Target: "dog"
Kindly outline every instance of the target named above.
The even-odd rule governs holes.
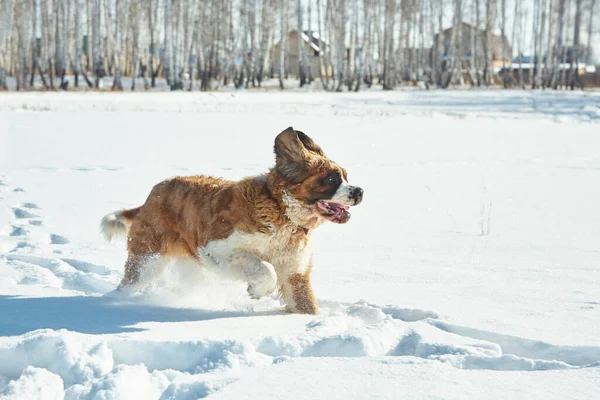
[[[328,158],[320,147],[307,135],[290,127],[276,137],[274,146],[275,164],[267,173],[235,182],[203,175],[171,178],[155,185],[143,206],[107,214],[102,220],[100,228],[108,241],[117,236],[127,236],[128,257],[123,278],[117,289],[134,288],[152,277],[149,270],[159,273],[174,259],[190,259],[201,265],[216,268],[248,283],[248,294],[255,299],[270,295],[277,289],[289,312],[309,314],[318,314],[318,306],[311,286],[310,275],[312,269],[310,240],[312,232],[326,220],[342,225],[350,219],[349,207],[359,205],[363,198],[363,189],[348,183],[346,170]]]

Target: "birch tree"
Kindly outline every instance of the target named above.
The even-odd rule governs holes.
[[[104,59],[102,49],[101,26],[101,0],[93,0],[92,17],[92,30],[94,70],[96,78],[95,83],[95,87],[98,88],[99,86],[100,79],[105,76]]]
[[[586,55],[586,64],[590,64],[592,61],[592,37],[594,32],[593,29],[593,24],[596,8],[596,4],[597,0],[590,0],[590,6],[588,24],[587,38]],[[583,88],[583,82],[582,84],[582,90]]]
[[[302,88],[306,82],[306,75],[304,59],[303,47],[302,10],[302,4],[301,0],[297,0],[296,14],[297,16],[297,33],[296,31],[298,66],[298,72],[299,84]]]
[[[164,36],[163,63],[164,73],[168,84],[173,91],[176,88],[174,75],[173,54],[173,47],[172,10],[172,4],[173,0],[164,0]]]
[[[492,59],[493,53],[493,31],[495,15],[496,1],[494,0],[487,0],[486,9],[486,22],[485,33],[484,50],[485,56],[484,71],[484,75],[483,79],[486,85],[486,86],[490,86],[494,80],[492,79],[493,73]]]
[[[115,19],[116,17],[115,30],[114,61],[114,79],[112,89],[122,91],[123,87],[121,78],[122,68],[124,61],[121,48],[123,40],[125,25],[127,20],[128,0],[116,0],[115,9]]]
[[[383,90],[391,90],[394,86],[393,56],[394,42],[393,40],[396,0],[385,0],[385,16],[384,23],[383,56],[384,60],[383,73]]]
[[[286,26],[287,24],[286,11],[286,7],[285,0],[281,0],[279,8],[280,16],[280,31],[279,54],[279,79],[280,89],[284,89],[285,63],[285,50],[287,34],[287,30]]]
[[[582,0],[575,0],[576,3],[574,25],[573,42],[570,66],[570,87],[573,91],[575,87],[580,85],[579,82],[579,75],[580,39],[581,17],[581,12]]]

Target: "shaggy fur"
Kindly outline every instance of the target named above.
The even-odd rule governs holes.
[[[255,298],[270,295],[276,288],[290,312],[317,314],[318,308],[310,283],[311,257],[309,240],[314,229],[327,220],[344,224],[350,217],[348,208],[362,201],[362,189],[348,185],[346,171],[328,158],[319,146],[303,133],[290,127],[277,136],[275,143],[276,164],[267,174],[243,179],[237,182],[206,176],[175,177],[157,184],[141,207],[109,214],[102,219],[101,228],[107,239],[127,234],[128,257],[120,289],[140,284],[145,270],[152,269],[158,272],[172,259],[186,258],[224,270],[248,282],[248,293]]]

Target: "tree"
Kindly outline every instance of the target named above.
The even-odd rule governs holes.
[[[128,10],[128,0],[116,0],[115,13],[116,20],[115,27],[114,63],[114,79],[112,89],[122,91],[123,87],[121,78],[122,66],[124,63],[124,59],[122,55],[122,45],[124,33],[123,31],[128,18],[127,14]]]
[[[306,76],[303,47],[302,8],[301,0],[297,0],[297,6],[296,10],[297,14],[297,25],[296,36],[297,46],[298,68],[298,76],[300,83],[300,87],[303,87],[306,82]]]
[[[285,0],[280,0],[280,33],[279,58],[279,83],[282,90],[284,89],[285,63],[285,50],[287,34],[286,23],[286,7]]]
[[[582,0],[576,0],[575,20],[574,21],[573,45],[570,63],[571,78],[570,87],[573,91],[575,87],[580,85],[579,80],[579,76],[580,38],[581,16],[581,10]]]
[[[593,25],[595,8],[596,4],[596,0],[591,0],[590,5],[588,25],[588,33],[587,31],[588,39],[586,49],[586,57],[587,63],[585,64],[590,64],[592,61],[592,47],[591,47],[593,32]],[[583,90],[583,83],[582,88]]]
[[[0,0],[0,90],[7,90],[7,77],[14,77],[19,90],[39,87],[38,78],[48,88],[68,88],[68,74],[73,73],[78,88],[81,75],[90,86],[100,87],[103,77],[110,76],[113,90],[123,90],[124,77],[132,77],[131,89],[135,90],[141,76],[145,88],[156,87],[159,77],[164,77],[172,90],[192,90],[200,78],[199,88],[204,91],[233,83],[237,88],[263,86],[267,76],[274,78],[279,71],[279,85],[283,90],[290,63],[301,87],[318,77],[325,91],[358,90],[364,85],[381,84],[385,91],[402,84],[425,82],[426,87],[464,85],[462,72],[466,67],[472,85],[493,86],[495,57],[502,55],[502,74],[499,78],[505,88],[514,84],[511,44],[522,67],[524,50],[534,54],[528,82],[532,88],[582,87],[579,60],[584,57],[590,58],[594,22],[597,18],[597,0],[484,0],[95,0]],[[524,74],[519,68],[519,83],[524,87]],[[494,33],[495,28],[502,32],[502,43]],[[475,20],[474,26],[462,21]],[[294,45],[287,38],[296,36]],[[443,31],[449,23],[452,29]]]
[[[505,39],[506,35],[506,0],[501,0],[501,25],[502,47],[502,62],[503,80],[503,84],[506,89],[509,85],[509,77],[507,73],[506,63],[505,61],[507,56],[506,41]]]
[[[173,37],[172,18],[173,20],[172,4],[173,0],[164,0],[164,37],[163,64],[164,73],[171,90],[176,90],[173,49]]]
[[[393,53],[394,43],[393,38],[395,14],[395,7],[396,3],[395,0],[385,0],[385,9],[383,49],[384,60],[383,73],[383,90],[391,90],[394,86],[395,81],[393,67],[394,60]]]
[[[486,9],[486,23],[485,32],[484,51],[485,55],[484,70],[484,74],[483,79],[487,87],[493,83],[492,75],[493,75],[492,59],[493,55],[493,30],[495,18],[495,12],[496,4],[495,0],[487,0]]]
[[[101,41],[101,0],[93,0],[92,17],[93,50],[94,70],[96,78],[95,83],[95,87],[98,88],[99,86],[100,79],[105,76],[104,59]]]

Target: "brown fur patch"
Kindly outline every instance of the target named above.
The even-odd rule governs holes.
[[[280,226],[284,220],[279,202],[274,199],[267,186],[266,177],[247,178],[239,182],[233,182],[222,179],[204,176],[192,176],[190,177],[178,177],[167,180],[155,186],[133,221],[130,229],[128,245],[130,252],[137,254],[159,253],[165,255],[184,255],[195,257],[197,249],[205,246],[209,241],[227,238],[234,230],[249,233],[257,232],[270,234],[270,227]]]
[[[318,314],[318,307],[317,302],[312,290],[312,286],[310,282],[310,271],[304,274],[296,274],[290,277],[287,282],[290,286],[290,288],[284,288],[281,290],[291,290],[291,297],[293,301],[294,312],[308,314]]]

